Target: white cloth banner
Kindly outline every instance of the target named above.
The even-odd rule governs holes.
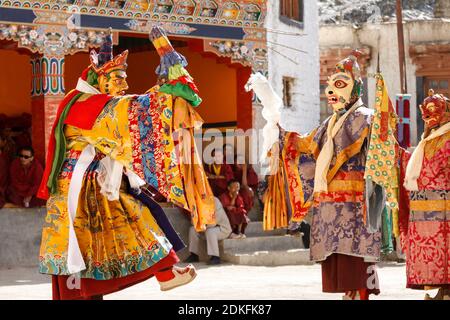
[[[86,269],[86,266],[81,253],[74,228],[74,219],[75,219],[78,207],[80,193],[84,176],[89,166],[95,158],[95,149],[92,145],[88,145],[83,150],[75,166],[69,186],[68,199],[69,230],[68,256],[67,260],[68,270],[70,274],[74,274]]]
[[[316,163],[314,183],[314,192],[328,192],[328,187],[327,177],[329,170],[330,164],[333,157],[334,151],[334,144],[333,140],[336,135],[343,125],[347,117],[354,111],[358,108],[364,104],[360,98],[347,112],[338,119],[337,118],[337,113],[335,112],[330,119],[328,125],[326,133],[327,137],[326,141],[321,150],[318,156]]]
[[[97,180],[101,188],[101,193],[107,197],[109,201],[119,200],[119,194],[122,177],[123,171],[123,165],[119,162],[112,159],[108,156],[105,156],[100,162],[98,170],[98,175]]]

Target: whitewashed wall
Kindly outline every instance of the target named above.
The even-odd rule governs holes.
[[[285,76],[295,78],[292,100],[292,107],[288,108],[283,108],[281,124],[284,129],[301,133],[305,133],[316,127],[319,123],[320,114],[319,103],[319,85],[320,79],[318,35],[319,30],[317,1],[313,0],[304,0],[304,20],[303,28],[286,24],[279,19],[279,0],[269,0],[266,22],[266,28],[280,31],[296,33],[301,33],[302,36],[285,35],[269,32],[267,34],[268,39],[269,79],[275,91],[282,97],[283,88],[282,79]],[[302,53],[280,46],[274,45],[273,43],[281,44],[301,50],[307,53]],[[298,62],[297,65],[274,51],[270,47],[281,53]]]

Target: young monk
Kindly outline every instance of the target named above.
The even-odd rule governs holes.
[[[227,191],[227,185],[230,180],[234,179],[233,171],[231,165],[224,163],[224,157],[222,149],[218,148],[218,149],[213,150],[213,163],[205,166],[205,170],[208,177],[208,180],[212,190],[214,196],[218,197],[222,194]]]
[[[220,200],[225,210],[230,221],[231,226],[233,231],[231,238],[245,238],[245,230],[249,221],[250,221],[247,215],[247,210],[245,209],[244,202],[243,198],[239,195],[240,187],[240,183],[236,180],[232,180],[228,182],[227,191],[220,196]]]
[[[254,203],[255,190],[257,190],[258,182],[258,177],[256,173],[251,165],[246,163],[244,155],[239,154],[236,158],[236,162],[233,168],[234,178],[241,183],[240,194],[244,201],[244,206],[248,213],[253,207]]]

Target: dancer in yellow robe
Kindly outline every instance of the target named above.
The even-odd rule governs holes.
[[[174,119],[179,123],[185,122],[188,130],[202,122],[192,107],[201,103],[198,91],[186,70],[186,60],[173,49],[161,28],[153,28],[151,38],[161,57],[161,63],[157,70],[160,78],[165,84],[156,86],[143,95],[127,95],[126,68],[127,51],[113,58],[109,38],[98,54],[91,52],[91,64],[83,73],[75,89],[68,93],[60,105],[48,149],[47,165],[39,193],[40,198],[48,199],[46,223],[43,230],[40,254],[40,272],[53,275],[53,299],[88,299],[100,297],[145,280],[155,275],[164,291],[191,282],[196,275],[194,267],[178,268],[173,265],[179,261],[176,253],[183,245],[159,206],[148,196],[148,186],[157,190],[169,200],[190,211],[194,225],[200,230],[214,221],[214,200],[201,164],[189,160],[198,157],[195,148],[185,149],[193,139],[192,134],[184,135],[177,145],[173,138],[175,130]],[[185,155],[180,166],[179,154]]]

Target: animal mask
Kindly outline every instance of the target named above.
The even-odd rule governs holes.
[[[362,54],[358,51],[354,50],[351,55],[339,62],[336,66],[335,73],[328,78],[328,85],[325,91],[325,95],[327,96],[328,102],[332,107],[335,112],[342,110],[347,109],[360,98],[362,91],[362,86],[361,71],[356,59]]]
[[[424,100],[422,105],[419,106],[422,114],[422,119],[424,120],[426,128],[430,129],[434,129],[439,127],[445,124],[450,121],[450,100],[444,96],[440,94],[435,94],[431,88],[428,93],[428,97]]]

